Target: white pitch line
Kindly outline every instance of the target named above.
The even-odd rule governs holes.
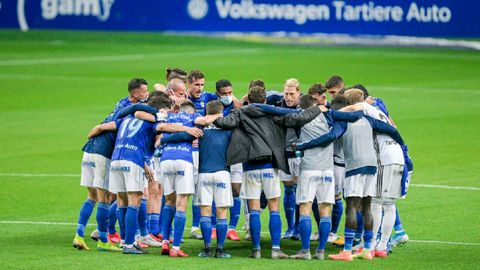
[[[80,177],[80,174],[76,174],[58,173],[14,173],[0,173],[0,177],[5,176],[10,177],[8,176],[23,177]]]
[[[80,63],[106,62],[121,61],[129,61],[144,60],[156,57],[191,57],[214,56],[225,54],[233,54],[237,55],[242,54],[254,54],[263,50],[259,49],[255,49],[244,49],[236,50],[232,49],[224,50],[192,51],[190,52],[175,52],[165,53],[143,54],[120,55],[98,56],[85,56],[73,57],[51,58],[28,59],[6,60],[0,60],[0,66],[19,66],[30,65],[53,64]]]
[[[5,224],[14,225],[18,224],[31,225],[45,225],[76,226],[77,224],[78,223],[60,222],[52,222],[32,221],[0,221],[0,224]],[[480,246],[480,243],[458,242],[445,241],[431,240],[409,240],[409,242],[415,243],[436,244],[460,245],[475,246]],[[91,223],[86,225],[88,226],[97,226],[97,224]],[[263,234],[269,234],[269,232],[265,231],[260,232]],[[186,227],[184,231],[187,231],[191,229]]]
[[[412,184],[410,185],[415,187],[432,188],[436,188],[449,189],[466,190],[480,190],[480,188],[478,187],[472,187],[456,186],[438,185],[420,184]]]
[[[476,246],[480,246],[480,243],[459,242],[442,241],[434,240],[433,240],[409,240],[409,242],[416,243],[436,244],[441,244],[458,245],[463,245]]]

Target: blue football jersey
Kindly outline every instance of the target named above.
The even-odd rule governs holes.
[[[374,103],[372,105],[377,108],[381,111],[387,116],[389,117],[389,113],[384,102],[380,98],[376,98],[375,96],[374,101]]]
[[[156,127],[159,123],[153,123],[135,118],[135,117],[131,115],[116,121],[118,131],[115,143],[115,148],[112,155],[112,160],[126,160],[134,163],[143,168],[146,159],[150,159],[153,152],[156,133]]]
[[[129,101],[129,96],[128,96],[124,98],[117,102],[117,103],[114,109],[114,112],[122,108],[124,108],[132,104],[130,100]]]
[[[212,125],[204,129],[204,133],[203,137],[199,140],[199,173],[212,173],[220,171],[229,171],[229,167],[227,164],[227,151],[229,144],[231,136],[232,130],[225,130],[217,128]]]
[[[224,117],[228,115],[231,111],[233,108],[234,110],[234,104],[233,102],[228,105],[224,105],[223,115]]]
[[[206,112],[206,104],[210,101],[214,100],[218,100],[218,96],[215,94],[203,92],[199,98],[189,97],[190,101],[194,104],[196,113],[200,114],[201,116],[205,116]]]
[[[87,143],[83,146],[82,151],[87,153],[98,154],[110,159],[112,155],[114,149],[116,136],[116,132],[105,132],[101,134],[88,140]],[[132,104],[127,96],[119,101],[116,105],[113,111],[103,120],[102,124],[112,121],[115,113],[120,110]]]
[[[163,154],[162,152],[161,160],[184,160],[193,163],[192,154],[192,142],[181,142],[179,143],[167,143],[163,149]],[[185,112],[180,112],[178,113],[169,113],[167,122],[189,127],[194,127],[194,122],[197,117],[200,117],[200,114],[196,113],[192,114],[189,114]]]

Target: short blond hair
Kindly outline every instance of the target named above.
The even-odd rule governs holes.
[[[284,87],[293,87],[299,91],[300,89],[300,84],[298,80],[299,79],[294,78],[290,78],[286,80],[284,84]]]
[[[348,104],[352,105],[357,103],[362,102],[366,99],[364,99],[364,94],[362,90],[354,88],[353,88],[346,91],[345,91],[344,95],[347,100]]]

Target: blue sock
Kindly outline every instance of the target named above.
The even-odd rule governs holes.
[[[193,204],[194,200],[192,197],[192,227],[199,227],[201,213],[200,212],[200,207]]]
[[[402,225],[399,214],[398,209],[397,207],[396,209],[396,217],[394,225],[394,229],[396,234],[403,233],[404,231],[403,225]]]
[[[302,244],[302,250],[305,251],[310,251],[310,238],[312,230],[311,218],[310,215],[301,215],[299,218],[299,228],[300,236]]]
[[[162,196],[162,202],[161,204],[162,206],[160,210],[160,217],[158,227],[160,231],[160,233],[163,227],[163,210],[165,206],[165,200],[166,202],[165,196]]]
[[[317,200],[315,198],[312,204],[312,211],[314,218],[316,222],[317,228],[320,226],[320,216],[318,206]]]
[[[369,230],[365,230],[363,237],[364,241],[364,249],[371,249],[371,243],[373,236],[373,231]]]
[[[150,234],[151,233],[150,228],[151,220],[151,216],[152,214],[147,212],[147,217],[146,224],[147,230]]]
[[[173,246],[175,247],[179,247],[182,239],[186,221],[186,213],[182,211],[177,210],[175,214],[174,221],[174,237]]]
[[[174,206],[168,205],[166,205],[163,210],[162,213],[163,219],[162,228],[162,232],[163,240],[166,241],[164,240],[168,241],[170,236],[172,226],[172,222],[174,218],[175,213],[175,209]]]
[[[157,236],[159,233],[159,224],[160,214],[158,213],[151,213],[150,216],[149,231],[152,235]]]
[[[299,228],[299,222],[300,212],[300,208],[298,204],[296,204],[295,207],[295,218],[294,229],[294,233],[298,234]]]
[[[111,235],[112,234],[116,233],[116,229],[115,226],[117,219],[117,202],[115,201],[113,202],[112,202],[109,208],[109,226],[108,231]]]
[[[319,242],[317,250],[325,250],[325,248],[329,234],[331,229],[332,223],[332,218],[330,217],[321,217],[320,221],[319,230]]]
[[[211,240],[212,230],[211,217],[209,216],[202,216],[200,219],[200,226],[205,247],[211,248]]]
[[[280,248],[280,244],[281,232],[282,227],[280,215],[278,211],[271,211],[270,214],[269,225],[269,229],[271,237],[272,244],[272,248]]]
[[[138,207],[129,205],[126,212],[125,223],[125,244],[127,245],[131,245],[134,243],[135,239],[135,235],[138,225],[138,221],[139,209]]]
[[[216,228],[217,221],[216,216],[216,205],[214,201],[213,200],[212,207],[212,213],[211,218],[212,228]]]
[[[83,204],[80,210],[79,216],[77,224],[77,232],[76,232],[80,237],[84,237],[84,231],[90,217],[92,213],[96,203],[93,201],[89,199],[87,199]]]
[[[363,216],[360,211],[356,213],[357,221],[357,227],[355,233],[355,240],[360,240],[362,239],[363,231]]]
[[[99,240],[103,242],[103,243],[107,243],[108,241],[107,235],[108,233],[108,228],[109,208],[109,204],[101,202],[98,203],[98,204],[96,216],[97,223],[97,227],[99,232]]]
[[[232,229],[236,229],[236,227],[238,223],[240,215],[241,207],[241,201],[240,197],[233,197],[233,207],[230,208],[230,217],[229,228]]]
[[[252,240],[252,244],[253,248],[258,249],[260,249],[260,235],[261,229],[260,212],[257,210],[250,210],[250,232]]]
[[[287,223],[287,228],[290,232],[294,229],[295,221],[295,191],[294,186],[285,186],[284,189],[284,196],[283,200],[285,216]]]
[[[118,207],[117,210],[117,216],[119,224],[120,231],[120,235],[122,240],[125,240],[125,221],[126,217],[127,207]]]
[[[228,224],[226,219],[217,219],[217,248],[219,249],[223,249],[226,236],[228,229]]]
[[[139,209],[138,218],[138,224],[141,236],[145,236],[148,235],[147,224],[147,201],[146,199],[142,199],[141,202]]]
[[[336,200],[334,206],[333,204],[332,217],[332,225],[331,232],[336,234],[338,230],[342,216],[343,212],[343,201],[342,199],[338,199],[339,200]]]
[[[355,230],[345,227],[344,232],[345,242],[344,246],[344,250],[348,251],[352,251],[353,239],[355,235]]]

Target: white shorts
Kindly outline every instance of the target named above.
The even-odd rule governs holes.
[[[195,186],[193,176],[193,164],[184,160],[165,160],[160,162],[161,178],[161,182],[164,188],[164,195],[169,195],[175,192],[177,194],[195,194]]]
[[[301,158],[288,158],[288,163],[289,169],[291,174],[287,174],[279,169],[278,174],[279,176],[281,181],[285,182],[288,181],[292,181],[294,177],[298,177],[300,173],[300,166]]]
[[[110,171],[110,186],[109,190],[113,193],[126,192],[143,192],[146,185],[146,182],[144,174],[144,168],[139,166],[131,161],[121,160],[116,160],[111,162]]]
[[[229,171],[220,171],[213,173],[199,173],[199,180],[197,184],[196,194],[195,199],[195,205],[204,206],[212,206],[213,201],[215,201],[216,207],[229,207],[233,206],[233,200],[231,184],[230,175]]]
[[[161,174],[160,165],[161,159],[158,157],[154,157],[152,160],[154,176],[154,181],[158,182],[158,184],[162,184],[161,181]]]
[[[88,153],[84,152],[82,160],[81,173],[81,181],[80,185],[82,186],[98,188],[106,190],[110,189],[109,188],[109,177],[110,159],[98,154]]]
[[[335,188],[335,194],[336,196],[341,194],[343,190],[343,185],[345,177],[345,167],[338,166],[334,165],[334,170]]]
[[[281,196],[280,180],[276,169],[271,168],[269,169],[254,170],[243,172],[243,179],[240,194],[241,199],[260,199],[262,190],[263,190],[265,195],[267,199],[278,198]]]
[[[369,197],[374,197],[376,193],[375,191],[376,187],[376,183],[377,175],[358,174],[348,177],[346,177],[344,181],[344,188],[343,192],[345,198],[352,197],[362,197],[360,198],[371,196]]]
[[[312,203],[316,197],[318,204],[323,203],[328,203],[333,204],[335,201],[335,185],[334,174],[332,170],[317,171],[311,170],[306,171],[301,171],[297,186],[296,193],[296,204],[305,203]]]
[[[198,150],[196,151],[192,151],[193,167],[193,178],[195,186],[197,185],[198,181],[198,177],[199,171],[198,173],[199,167],[199,152]]]
[[[392,165],[380,166],[378,171],[377,192],[377,196],[384,198],[392,198],[396,199],[401,197],[401,182],[403,171],[404,165],[393,164]]]
[[[243,175],[243,167],[242,163],[238,163],[231,166],[230,165],[231,183],[235,183],[240,184],[242,183]]]

